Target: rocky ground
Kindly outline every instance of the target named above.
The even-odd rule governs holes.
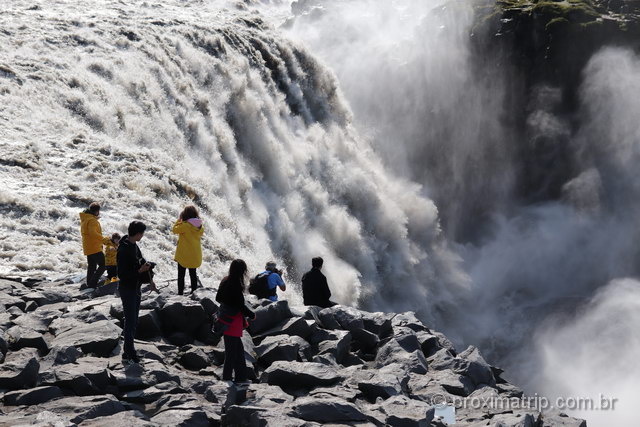
[[[338,425],[413,426],[445,425],[434,416],[434,403],[476,396],[475,402],[494,396],[521,397],[523,392],[501,378],[501,369],[489,365],[474,346],[458,353],[446,336],[425,326],[411,312],[399,314],[370,313],[339,305],[330,309],[289,307],[287,301],[273,302],[250,300],[258,316],[243,339],[252,383],[246,390],[220,381],[225,349],[210,333],[210,315],[216,310],[215,289],[200,288],[191,297],[170,295],[168,287],[160,294],[144,292],[136,344],[144,363],[123,366],[120,355],[122,308],[112,286],[83,290],[74,282],[0,278],[0,346],[2,363],[0,367],[0,425],[83,426],[158,426],[257,425],[288,426]],[[486,406],[475,409],[458,409],[456,426],[586,426],[586,422],[558,414],[541,414],[533,409],[494,409]]]

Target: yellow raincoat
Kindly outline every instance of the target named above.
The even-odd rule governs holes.
[[[105,257],[105,266],[117,266],[117,248],[114,242],[108,237],[104,237],[103,241],[105,248],[104,247]]]
[[[204,225],[198,228],[186,221],[185,222],[178,220],[173,227],[173,233],[178,234],[179,236],[177,247],[174,259],[184,268],[197,268],[201,266],[202,262],[201,238],[204,231]]]
[[[97,217],[92,214],[84,212],[80,212],[81,227],[81,231],[84,254],[88,256],[102,251],[103,247],[103,239],[101,227]]]

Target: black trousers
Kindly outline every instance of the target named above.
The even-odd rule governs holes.
[[[88,265],[87,270],[87,285],[89,288],[93,288],[97,287],[98,280],[101,278],[105,271],[105,258],[103,252],[98,252],[87,256],[87,261]]]
[[[235,382],[241,382],[247,380],[245,355],[242,341],[240,337],[236,337],[224,335],[225,357],[223,371],[223,380],[228,381],[232,381],[232,372],[235,371]]]
[[[124,337],[123,356],[130,358],[136,355],[134,344],[134,340],[138,322],[139,311],[141,300],[141,294],[138,286],[131,286],[121,285],[118,287],[123,307],[124,321]]]
[[[186,268],[181,266],[178,262],[178,294],[182,296],[184,292]],[[189,268],[189,273],[191,285],[191,291],[196,291],[198,283],[198,279],[197,275],[196,268]]]
[[[115,265],[111,265],[113,266],[106,266],[107,276],[109,278],[117,277],[118,275],[117,270],[117,266]]]

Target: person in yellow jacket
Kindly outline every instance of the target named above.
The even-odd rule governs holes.
[[[191,282],[191,292],[197,290],[198,280],[196,269],[201,266],[202,260],[201,238],[203,234],[204,230],[203,222],[200,218],[196,207],[191,205],[184,208],[173,227],[173,233],[179,235],[178,242],[174,259],[178,264],[178,294],[182,295],[184,291],[184,285],[186,269],[189,269],[189,273]]]
[[[100,205],[96,202],[92,202],[88,209],[80,213],[81,231],[84,255],[87,256],[87,264],[88,262],[86,283],[88,288],[96,288],[99,278],[105,273],[105,259],[103,251],[103,241],[102,230],[98,220],[100,213]]]
[[[106,269],[107,271],[107,276],[112,282],[117,281],[117,250],[121,237],[119,233],[113,233],[110,239],[108,236],[103,239],[104,247]]]

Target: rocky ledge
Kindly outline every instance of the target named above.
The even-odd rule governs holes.
[[[329,309],[290,307],[287,302],[250,301],[258,316],[243,339],[252,385],[239,387],[220,381],[224,354],[223,346],[210,332],[211,314],[216,311],[215,289],[201,288],[189,297],[146,293],[143,297],[136,345],[144,363],[123,366],[120,359],[122,307],[112,287],[83,290],[71,281],[0,279],[0,357],[1,425],[110,426],[149,426],[268,425],[279,426],[350,425],[431,426],[446,425],[436,416],[434,404],[473,399],[477,407],[457,409],[456,426],[586,426],[586,422],[558,414],[542,414],[532,408],[498,409],[486,405],[492,397],[520,398],[523,392],[500,377],[502,370],[488,364],[473,346],[459,353],[444,335],[427,327],[411,312],[399,314],[370,313],[339,305]]]

